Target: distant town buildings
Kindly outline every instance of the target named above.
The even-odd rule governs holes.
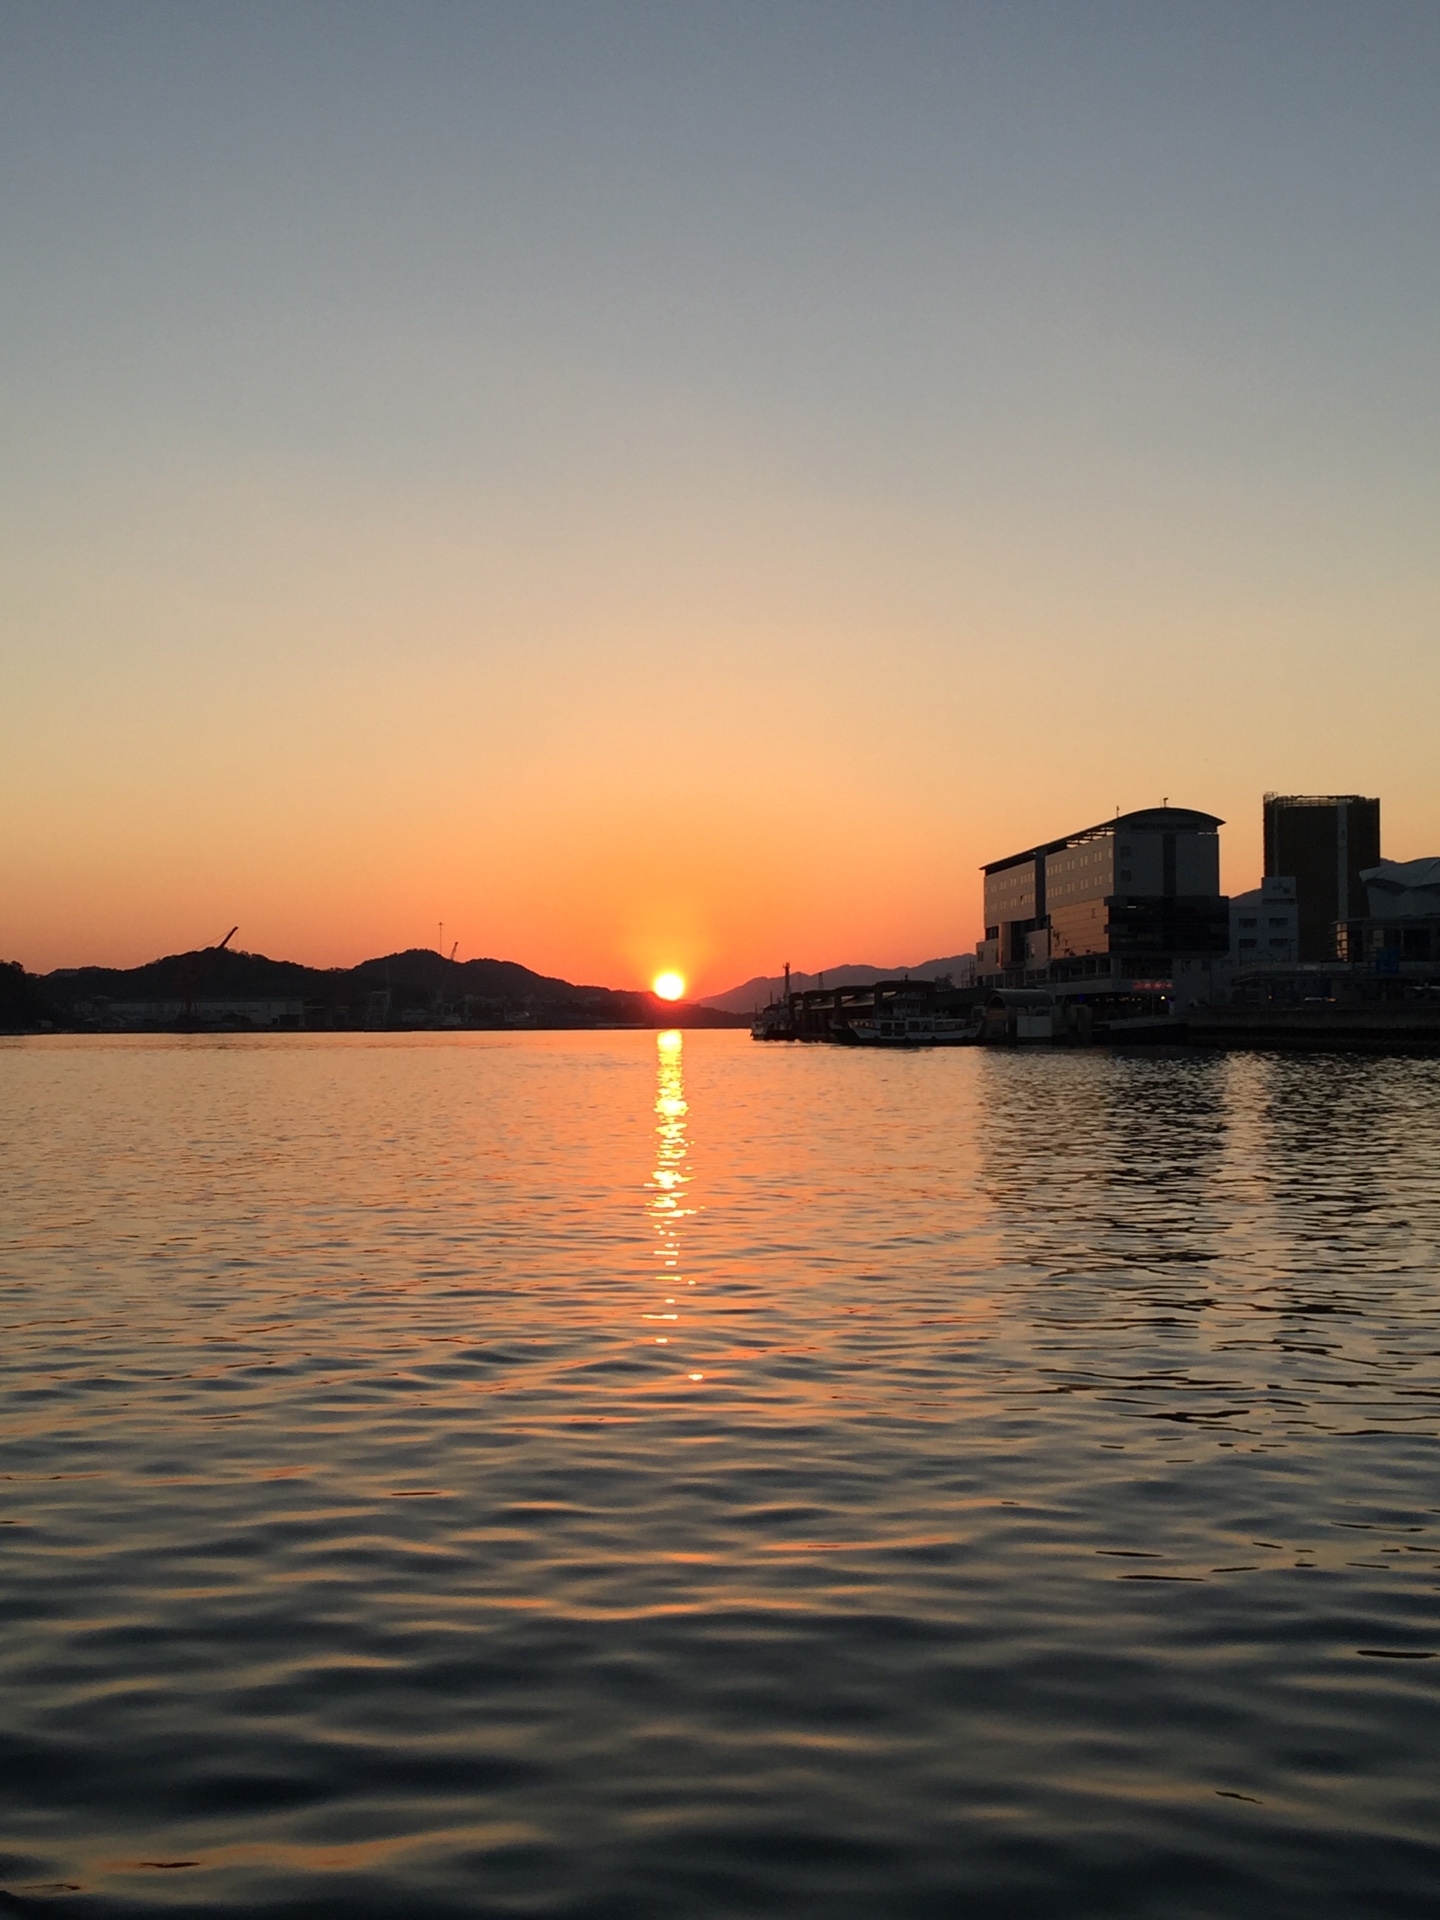
[[[1267,877],[1290,876],[1296,883],[1299,912],[1299,961],[1326,962],[1337,958],[1337,925],[1364,911],[1365,897],[1362,872],[1380,862],[1380,800],[1358,795],[1300,796],[1269,793],[1264,798],[1264,872]]]
[[[1162,802],[1014,852],[983,865],[985,932],[977,944],[974,985],[956,981],[951,965],[935,977],[790,988],[756,1015],[755,1038],[921,1048],[979,1044],[1193,1044],[1440,1053],[1440,858],[1395,863],[1379,858],[1379,800],[1368,796],[1268,796],[1264,803],[1266,872],[1259,886],[1229,899],[1220,892],[1219,816]]]
[[[78,1003],[86,1015],[99,1018],[106,1026],[141,1029],[170,1027],[189,1017],[217,1027],[298,1029],[304,1025],[305,1005],[301,999],[260,998],[244,999],[216,999],[190,1003],[179,1000],[129,1000],[107,999],[97,1005],[89,1001]]]
[[[1396,864],[1378,857],[1379,800],[1365,796],[1269,796],[1264,801],[1266,872],[1259,886],[1229,899],[1220,892],[1219,816],[1162,802],[1014,852],[983,865],[985,932],[977,944],[974,985],[957,982],[951,966],[935,977],[790,989],[756,1014],[755,1038],[880,1046],[1182,1044],[1440,1053],[1440,857]]]
[[[1259,887],[1227,900],[1219,890],[1219,817],[1167,804],[1122,815],[984,865],[985,932],[977,947],[976,984],[995,991],[1045,990],[1061,1009],[1082,1007],[1106,1023],[1168,1017],[1214,1002],[1330,1003],[1338,993],[1384,991],[1385,976],[1409,976],[1413,987],[1440,977],[1440,858],[1397,863],[1379,857],[1380,801],[1366,795],[1271,795],[1264,799],[1265,875]]]

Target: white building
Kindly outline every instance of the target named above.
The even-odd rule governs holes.
[[[1410,919],[1440,915],[1440,858],[1429,857],[1402,862],[1382,860],[1374,867],[1362,870],[1360,877],[1366,887],[1370,917],[1379,920]]]
[[[1299,957],[1299,915],[1296,880],[1289,877],[1270,876],[1263,879],[1259,888],[1230,898],[1230,958],[1235,969],[1260,965],[1295,965]]]

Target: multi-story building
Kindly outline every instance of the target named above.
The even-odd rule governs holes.
[[[1440,858],[1432,857],[1403,862],[1383,861],[1362,872],[1368,911],[1363,917],[1354,917],[1340,925],[1340,957],[1375,968],[1382,975],[1431,970],[1440,964]]]
[[[1363,869],[1374,868],[1380,862],[1380,800],[1358,795],[1302,796],[1270,793],[1264,798],[1264,869],[1266,877],[1292,876],[1296,883],[1299,918],[1299,961],[1328,962],[1338,958],[1337,925],[1365,911],[1366,899],[1361,877]]]
[[[1290,876],[1269,876],[1262,880],[1261,887],[1230,898],[1230,959],[1237,969],[1261,965],[1294,965],[1299,957],[1299,924],[1296,881]]]
[[[977,946],[977,977],[984,983],[1012,986],[1046,985],[1058,995],[1135,997],[1152,1002],[1209,998],[1209,970],[1229,954],[1229,911],[1219,888],[1218,817],[1167,805],[1127,814],[985,865],[985,939]]]

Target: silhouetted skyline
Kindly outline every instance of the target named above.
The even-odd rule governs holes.
[[[1226,818],[1225,890],[1259,879],[1261,790],[1384,792],[1394,858],[1437,847],[1434,471],[1440,12],[1424,4],[760,5],[377,8],[257,2],[243,7],[0,8],[0,231],[7,267],[0,379],[6,413],[0,745],[0,950],[37,969],[196,947],[238,920],[254,945],[321,965],[425,942],[442,917],[465,951],[519,954],[543,973],[637,985],[673,966],[703,995],[797,958],[965,951],[979,934],[979,863],[1071,823],[1176,797]]]

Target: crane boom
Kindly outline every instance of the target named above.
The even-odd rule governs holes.
[[[216,956],[228,948],[230,942],[238,931],[238,926],[233,926],[215,946],[182,956],[177,983],[182,1004],[181,1025],[193,1025],[197,1018],[197,999],[199,991],[215,962]]]

